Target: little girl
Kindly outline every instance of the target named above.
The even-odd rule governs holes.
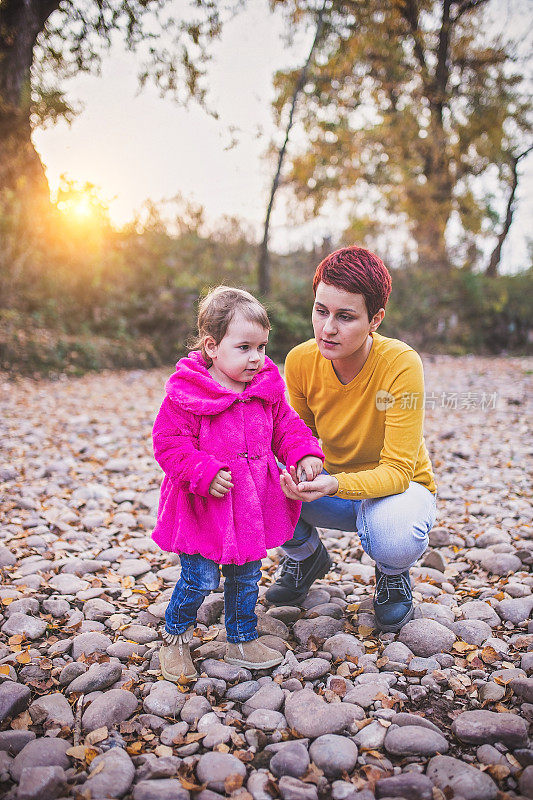
[[[310,480],[322,472],[324,454],[308,428],[285,401],[285,385],[274,363],[265,354],[270,326],[265,308],[247,291],[221,286],[209,293],[199,306],[197,350],[179,361],[166,386],[166,395],[153,427],[154,455],[164,472],[156,527],[152,536],[163,550],[180,553],[181,573],[166,611],[160,660],[163,677],[173,682],[196,675],[189,649],[198,609],[206,596],[218,587],[222,564],[227,641],[225,661],[252,669],[267,669],[281,662],[282,655],[258,641],[256,608],[261,561],[267,551],[291,539],[300,511],[300,503],[287,499],[281,489],[276,458]]]

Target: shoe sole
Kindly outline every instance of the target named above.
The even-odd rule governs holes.
[[[333,563],[330,558],[329,564],[325,566],[317,572],[308,588],[305,592],[290,600],[276,601],[272,601],[265,597],[265,598],[270,605],[276,606],[297,605],[304,601],[307,596],[308,595],[312,585],[316,581],[326,576],[333,566]]]
[[[175,683],[179,684],[182,677],[182,675],[178,676],[168,672],[161,665],[161,672],[164,678],[169,681]],[[190,680],[198,677],[198,674],[195,670],[194,674],[190,674],[183,676]]]
[[[229,664],[255,670],[269,669],[282,663],[283,657],[276,659],[272,659],[267,662],[258,663],[230,657],[225,657],[224,661]]]
[[[376,616],[375,618],[377,631],[385,632],[391,632],[395,633],[401,630],[404,625],[411,620],[414,612],[414,608],[413,606],[400,622],[390,625],[380,624]]]

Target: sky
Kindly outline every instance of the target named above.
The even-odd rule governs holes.
[[[156,202],[179,195],[204,207],[207,220],[214,225],[224,216],[238,216],[260,237],[275,164],[264,157],[271,140],[279,135],[274,126],[271,105],[274,96],[272,81],[274,70],[301,65],[306,57],[313,32],[303,34],[289,47],[283,37],[284,22],[279,14],[270,14],[266,0],[249,0],[244,10],[226,24],[220,41],[213,47],[213,59],[209,67],[209,105],[219,113],[218,121],[194,104],[185,109],[174,104],[170,98],[161,98],[152,85],[138,91],[139,60],[118,41],[104,58],[101,76],[80,74],[63,85],[71,102],[82,105],[82,110],[70,125],[64,122],[34,133],[34,141],[44,163],[52,191],[56,190],[62,174],[75,181],[94,184],[109,204],[111,219],[118,227],[130,221],[148,198]],[[305,226],[289,222],[281,190],[273,213],[271,246],[279,251],[321,243],[323,237],[340,233],[343,225],[338,209],[330,208]],[[533,208],[533,153],[522,164],[517,211],[503,254],[503,271],[514,271],[526,263],[527,237],[531,237]]]

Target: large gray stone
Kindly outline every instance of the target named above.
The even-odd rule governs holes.
[[[225,779],[232,775],[239,775],[244,779],[246,776],[246,768],[242,761],[230,754],[218,752],[210,752],[201,756],[196,767],[196,773],[200,783],[205,783],[209,789],[219,792],[225,792]]]
[[[32,640],[40,638],[45,633],[47,626],[47,621],[18,612],[11,615],[7,621],[2,626],[2,632],[9,636],[16,635],[23,635],[27,638]]]
[[[511,622],[516,626],[528,620],[533,609],[533,596],[529,596],[510,599],[505,599],[499,602],[496,609],[502,620]]]
[[[433,796],[432,787],[432,783],[427,776],[412,772],[407,772],[378,780],[375,786],[375,794],[378,799],[382,798],[401,797],[410,800],[432,800]]]
[[[447,789],[451,790],[451,796],[457,795],[467,800],[495,800],[499,790],[489,775],[464,762],[452,757],[444,755],[439,755],[432,758],[428,766],[426,774],[433,784],[443,791]]]
[[[31,692],[28,686],[22,684],[14,681],[4,681],[0,686],[0,723],[7,719],[16,715],[25,709],[29,703]]]
[[[533,703],[533,677],[518,677],[512,680],[511,680],[509,684],[514,693],[523,701],[529,703]]]
[[[422,726],[409,725],[400,727],[391,726],[388,731],[384,741],[384,746],[388,753],[398,756],[409,756],[413,755],[424,756],[430,756],[439,753],[443,754],[447,752],[449,748],[448,742],[441,734]]]
[[[64,739],[45,737],[36,739],[28,743],[13,760],[10,766],[10,774],[14,781],[19,782],[21,777],[22,771],[26,768],[46,766],[58,766],[66,770],[70,765],[69,757],[65,754],[71,745]]]
[[[83,654],[90,655],[96,652],[105,653],[107,649],[112,643],[111,639],[106,635],[97,631],[89,631],[75,636],[72,643],[72,656],[75,661]]]
[[[500,742],[511,748],[525,745],[528,739],[526,722],[516,714],[492,712],[488,710],[481,709],[470,711],[465,711],[454,720],[451,727],[457,738],[464,742],[475,744],[480,744]]]
[[[398,636],[399,641],[411,649],[414,654],[419,656],[428,657],[447,650],[451,648],[456,639],[456,635],[442,624],[434,620],[425,618],[421,618],[407,623],[401,630]]]
[[[70,705],[62,693],[52,693],[47,695],[43,695],[33,702],[29,708],[29,712],[34,723],[44,723],[46,727],[53,726],[72,728],[74,721],[74,716]]]
[[[147,697],[144,699],[143,706],[144,710],[148,713],[157,715],[163,717],[175,717],[183,707],[187,700],[187,695],[180,692],[177,688],[174,683],[164,680],[154,682]]]
[[[111,686],[121,678],[122,668],[120,663],[111,662],[97,663],[93,664],[87,671],[77,677],[68,685],[67,694],[78,693],[87,693],[105,689]]]
[[[66,775],[63,769],[58,766],[39,766],[35,767],[27,767],[22,770],[19,785],[17,791],[17,800],[54,800],[64,794],[67,784]]]
[[[357,707],[347,703],[327,703],[310,689],[307,688],[294,692],[286,699],[284,712],[288,725],[303,736],[314,738],[330,733],[338,733],[352,724],[355,719],[359,718]]]
[[[257,692],[244,703],[243,708],[243,712],[246,716],[258,709],[268,709],[278,711],[284,703],[285,696],[281,688],[276,682],[273,681],[260,687]]]
[[[133,790],[133,800],[189,800],[189,792],[183,787],[178,779],[170,778],[165,779],[151,780],[143,780],[136,784]]]
[[[326,652],[330,652],[334,660],[347,658],[345,656],[358,657],[364,655],[366,651],[360,640],[351,634],[341,633],[337,633],[326,640],[321,648]]]
[[[357,763],[358,751],[357,745],[350,738],[332,734],[328,734],[318,737],[311,745],[309,751],[311,759],[324,773],[330,779],[336,778],[341,776],[343,772],[351,773]]]
[[[135,774],[135,768],[128,754],[121,747],[115,747],[98,756],[91,762],[89,777],[83,785],[83,790],[89,793],[89,797],[96,799],[103,798],[119,798],[124,796],[130,788]]]
[[[88,732],[104,726],[110,728],[128,718],[136,711],[138,703],[137,699],[133,693],[127,690],[119,689],[110,689],[95,699],[89,706],[83,715],[82,721],[83,729]]]
[[[297,778],[301,777],[306,773],[310,763],[309,755],[306,747],[298,741],[288,743],[272,757],[269,766],[270,771],[278,778],[284,775],[288,775]]]
[[[310,637],[321,640],[330,638],[335,634],[343,630],[344,624],[342,620],[338,620],[328,616],[318,616],[313,619],[301,619],[296,622],[293,627],[293,633],[295,637],[300,644],[306,645]]]

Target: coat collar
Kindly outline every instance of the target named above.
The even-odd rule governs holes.
[[[198,414],[217,414],[225,410],[235,403],[257,398],[271,404],[278,402],[284,396],[285,384],[275,364],[266,356],[263,368],[253,378],[242,393],[236,393],[216,382],[209,373],[205,361],[199,351],[193,351],[176,363],[176,372],[168,379],[165,389],[167,396],[185,410]]]

